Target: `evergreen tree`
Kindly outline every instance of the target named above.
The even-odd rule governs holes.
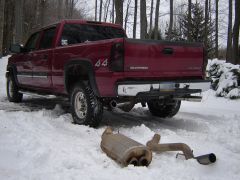
[[[206,32],[208,37],[207,40],[207,48],[209,56],[211,56],[213,52],[214,48],[214,43],[211,37],[214,32],[214,23],[209,20],[209,17],[207,21],[208,22],[205,22],[204,9],[200,4],[200,3],[196,2],[198,3],[192,4],[191,16],[191,20],[190,22],[188,21],[189,15],[188,17],[188,12],[185,12],[181,18],[179,18],[179,24],[180,24],[182,28],[183,36],[182,38],[187,40],[189,35],[191,37],[191,41],[196,42],[204,42],[205,36],[205,32]],[[206,23],[207,29],[207,31],[205,31],[205,23]]]

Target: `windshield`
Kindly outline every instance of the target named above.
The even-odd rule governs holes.
[[[120,38],[127,37],[122,29],[113,27],[96,25],[80,24],[65,24],[64,27],[62,35],[60,44],[63,46],[64,45],[74,44],[78,43],[82,43],[92,41],[104,40],[107,39]]]

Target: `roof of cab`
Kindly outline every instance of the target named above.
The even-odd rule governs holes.
[[[62,20],[58,22],[54,23],[51,24],[43,27],[39,29],[39,31],[49,28],[56,26],[59,24],[85,24],[100,25],[112,27],[121,28],[123,27],[119,24],[108,23],[104,22],[92,21],[85,20],[75,19],[64,19],[66,20]]]

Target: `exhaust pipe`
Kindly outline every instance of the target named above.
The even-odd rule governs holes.
[[[216,158],[215,154],[211,153],[212,154],[208,154],[196,157],[195,158],[198,162],[199,163],[203,165],[208,165],[216,162]]]
[[[113,134],[113,132],[111,128],[107,128],[102,135],[101,148],[109,157],[116,161],[123,166],[129,166],[127,165],[132,164],[135,166],[147,166],[151,163],[152,159],[152,153],[149,148],[121,134]]]
[[[111,108],[113,109],[117,107],[117,102],[115,100],[111,100],[113,101],[109,101],[111,102],[109,103]]]
[[[198,162],[199,163],[203,165],[208,165],[215,162],[216,161],[216,157],[213,153],[201,156],[195,157],[194,158],[193,152],[190,147],[186,144],[182,143],[175,143],[163,144],[159,144],[161,136],[159,134],[155,134],[152,140],[148,141],[147,143],[147,147],[148,147],[154,152],[160,153],[170,151],[182,151],[184,156],[186,160],[191,159],[196,159]]]
[[[121,109],[122,111],[127,112],[132,111],[130,110],[134,107],[135,103],[134,101],[122,103],[118,103],[114,100],[111,100],[109,104],[112,109],[117,108]]]

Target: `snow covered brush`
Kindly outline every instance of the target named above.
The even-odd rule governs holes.
[[[186,160],[191,159],[196,159],[200,164],[204,165],[208,165],[213,163],[216,161],[216,157],[213,153],[200,156],[196,157],[194,157],[193,152],[190,147],[186,144],[182,143],[173,143],[163,144],[159,144],[161,136],[159,134],[155,134],[152,140],[148,141],[147,143],[147,147],[148,147],[154,152],[160,153],[168,151],[182,151],[184,156],[185,156]]]
[[[152,159],[152,153],[150,149],[144,145],[141,144],[137,142],[132,139],[125,136],[121,134],[113,134],[113,130],[112,129],[108,127],[104,132],[102,135],[101,148],[108,156],[119,163],[123,166],[127,166],[131,164],[135,166],[147,166],[151,163]]]

